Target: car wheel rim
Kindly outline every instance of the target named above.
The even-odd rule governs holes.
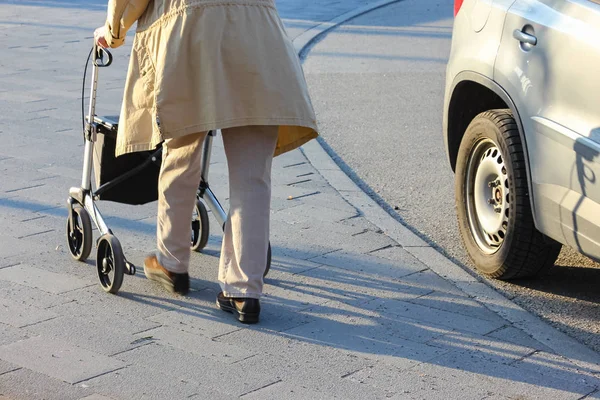
[[[509,215],[509,179],[503,155],[497,145],[491,139],[485,139],[478,142],[471,154],[468,164],[466,180],[467,200],[467,214],[472,234],[477,244],[485,254],[493,254],[502,246],[507,234]]]

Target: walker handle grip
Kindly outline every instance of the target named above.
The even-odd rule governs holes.
[[[113,57],[110,51],[99,46],[95,42],[93,53],[93,62],[95,66],[100,67],[107,67],[111,65],[113,60]],[[106,55],[106,60],[104,59]]]

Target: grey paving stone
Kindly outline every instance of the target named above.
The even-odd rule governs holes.
[[[44,168],[39,169],[23,160],[16,159],[9,163],[2,163],[0,169],[8,176],[14,177],[14,182],[29,183],[33,182],[44,183],[45,180],[58,177],[58,175],[50,172],[46,172]],[[10,184],[7,188],[5,180],[2,185],[4,190],[10,190]],[[52,183],[56,183],[56,179],[52,179]]]
[[[178,308],[178,304],[172,304],[166,292],[164,297],[150,296],[150,290],[143,291],[143,289],[155,289],[146,278],[126,276],[123,291],[117,296],[108,295],[101,289],[99,284],[89,287],[73,291],[67,294],[77,301],[57,307],[55,311],[65,316],[75,316],[97,320],[104,324],[105,320],[99,320],[100,316],[122,320],[135,321]]]
[[[72,181],[74,186],[77,179],[81,179],[82,171],[81,169],[78,169],[53,165],[54,166],[41,168],[40,167],[39,171],[55,175],[59,175],[69,179],[70,183]]]
[[[12,364],[3,360],[0,360],[0,375],[2,375],[19,369],[22,368],[14,364]],[[0,391],[2,390],[0,386]]]
[[[455,264],[433,248],[428,246],[416,246],[414,247],[406,247],[406,250],[421,261],[431,267],[432,270],[442,277],[450,280],[454,282],[479,282],[475,277],[461,269]]]
[[[210,398],[211,393],[216,393],[218,398],[236,397],[279,380],[274,376],[277,372],[265,368],[259,369],[249,369],[244,367],[243,362],[227,364],[186,351],[171,347],[157,344],[151,344],[117,355],[119,359],[133,366],[124,371],[118,376],[105,376],[89,381],[91,388],[97,388],[98,393],[111,394],[110,390],[121,396],[139,396],[140,392],[158,399],[173,398],[183,398],[182,394],[207,393],[206,398]],[[236,377],[235,384],[222,384],[225,375]],[[132,385],[135,380],[142,382],[142,384]],[[113,385],[109,388],[101,389],[106,385]]]
[[[158,364],[155,368],[149,368],[138,365],[131,365],[126,368],[86,381],[83,383],[88,391],[95,392],[114,399],[154,399],[158,400],[167,399],[185,399],[197,393],[202,392],[202,388],[198,382],[189,380]],[[207,390],[208,398],[223,399],[223,397],[212,397],[212,393]],[[200,369],[200,363],[196,366]]]
[[[0,258],[6,258],[17,255],[21,255],[29,253],[33,251],[28,245],[26,241],[10,236],[6,234],[0,234]]]
[[[77,400],[87,395],[90,391],[61,381],[52,377],[23,368],[6,374],[0,375],[0,392],[7,400],[30,400],[34,399],[55,400]]]
[[[256,354],[256,352],[233,345],[222,343],[215,341],[210,338],[191,333],[168,326],[163,326],[135,335],[139,338],[149,338],[162,344],[170,346],[194,353],[203,357],[228,364],[232,364]]]
[[[403,277],[402,278],[402,282],[408,282],[412,285],[425,289],[429,289],[433,294],[433,292],[454,294],[460,296],[465,296],[465,294],[450,282],[440,277],[429,269]]]
[[[389,260],[370,255],[364,255],[341,251],[330,253],[310,259],[311,261],[353,271],[360,272],[374,276],[389,279],[399,279],[407,275],[417,272],[423,271],[427,267],[420,263],[402,263]]]
[[[31,268],[48,271],[57,275],[76,278],[87,283],[83,289],[90,286],[98,285],[97,273],[95,267],[95,257],[89,259],[85,262],[78,262],[72,259],[66,247],[66,243],[50,249],[37,249],[37,251],[33,251],[25,257],[17,257],[11,259],[21,261],[17,264]],[[71,292],[66,292],[56,295],[72,297]],[[21,286],[21,282],[15,282]]]
[[[530,371],[534,371],[548,377],[554,377],[558,379],[563,379],[567,376],[573,376],[575,382],[587,387],[592,386],[600,389],[600,377],[592,371],[580,368],[565,358],[545,351],[540,351],[525,358],[518,360],[511,365],[516,368]]]
[[[339,224],[344,225],[355,228],[355,229],[366,230],[372,231],[378,233],[383,233],[383,231],[363,216],[358,216],[353,218],[352,218],[341,221]]]
[[[340,211],[325,207],[317,207],[319,206],[301,204],[295,207],[285,209],[275,213],[272,216],[273,220],[283,221],[291,224],[300,222],[304,222],[308,219],[314,219],[332,222],[338,222],[352,217],[358,214],[354,211]]]
[[[547,346],[540,342],[534,339],[530,336],[521,330],[512,326],[508,326],[503,328],[486,335],[487,336],[499,339],[504,341],[519,345],[526,346],[535,349],[547,352],[552,352]]]
[[[49,308],[74,301],[74,296],[70,293],[68,294],[58,295],[50,293],[34,288],[7,281],[0,281],[0,297],[19,303],[21,303],[43,309]]]
[[[288,224],[286,229],[282,229],[287,223],[272,221],[271,245],[272,247],[272,256],[277,259],[288,258],[304,260],[311,259],[333,251],[339,250],[341,248],[324,243],[308,243],[295,240],[295,235],[296,231],[292,226]]]
[[[361,191],[349,192],[340,192],[345,200],[356,206],[361,210],[361,214],[365,216],[379,226],[385,234],[392,238],[396,242],[405,248],[417,246],[418,247],[427,246],[426,242],[416,235],[409,229],[396,221],[372,199],[365,193]]]
[[[144,344],[135,333],[158,327],[158,323],[145,320],[119,317],[111,313],[96,313],[92,312],[87,315],[67,315],[24,328],[31,335],[38,335],[66,341],[75,346],[107,356],[134,348]],[[76,336],[72,332],[77,332]]]
[[[197,311],[181,308],[176,310],[170,311],[153,316],[148,319],[159,324],[189,333],[201,336],[207,338],[214,338],[243,328],[238,325],[226,320],[218,319],[213,315]]]
[[[51,245],[57,242],[59,236],[63,236],[65,229],[65,219],[44,215],[36,215],[21,219],[14,225],[19,227],[11,234],[20,239],[26,239],[26,243],[31,246],[33,241],[37,244],[46,244]]]
[[[314,320],[311,316],[293,309],[289,304],[295,301],[288,302],[286,299],[266,297],[261,304],[260,324],[247,329],[254,330],[258,330],[280,332],[299,326],[301,326]],[[238,320],[231,314],[226,314],[225,317],[228,320]]]
[[[377,298],[386,298],[402,300],[414,299],[427,294],[432,290],[413,285],[402,278],[398,279],[389,279],[367,273],[363,273],[340,268],[324,265],[296,276],[289,280],[297,283],[292,290],[301,293],[309,293],[327,300],[341,301],[351,304],[364,302]]]
[[[328,182],[334,183],[337,190],[341,192],[356,192],[357,188],[356,184],[341,170],[337,169],[327,169],[326,175]]]
[[[462,353],[452,352],[426,363],[421,364],[412,370],[417,373],[442,378],[451,377],[459,380],[465,385],[477,385],[485,388],[493,393],[499,393],[510,398],[555,399],[579,399],[585,394],[590,393],[594,388],[584,386],[577,382],[577,376],[573,374],[566,374],[560,379],[537,372],[489,361],[479,357],[465,357]]]
[[[245,399],[276,400],[284,399],[289,400],[302,400],[309,399],[332,400],[338,398],[335,394],[329,394],[316,391],[311,387],[312,385],[308,383],[299,386],[296,382],[276,382],[276,383],[256,391],[244,395]]]
[[[410,300],[413,303],[428,307],[447,311],[467,316],[486,320],[503,324],[508,324],[508,322],[476,301],[469,298],[465,295],[458,295],[453,293],[441,292],[434,292],[418,298]]]
[[[4,152],[8,149],[10,154],[6,156],[2,156],[3,160],[0,163],[0,170],[6,174],[0,187],[3,192],[14,188],[14,185],[35,181],[42,180],[51,176],[55,176],[55,174],[44,172],[39,172],[39,170],[49,167],[49,165],[35,160],[24,160],[18,157],[20,150],[23,145],[30,146],[34,146],[41,143],[45,143],[31,137],[25,136],[21,142],[16,139],[7,138],[7,144],[9,147],[3,147]],[[10,140],[16,140],[19,146],[10,146]]]
[[[41,215],[59,216],[66,219],[67,214],[66,209],[64,206],[64,196],[61,196],[60,201],[57,199],[51,200],[47,202],[41,202],[36,199],[30,199],[22,196],[18,193],[10,193],[6,196],[0,199],[0,211],[3,215],[7,215],[14,218],[18,218],[18,220],[37,217]],[[22,228],[15,225],[16,232],[20,232]],[[35,250],[40,251],[37,248]]]
[[[292,394],[292,398],[298,398],[298,394],[303,394],[305,399],[326,399],[330,398],[347,399],[384,399],[392,396],[394,392],[364,385],[360,383],[347,380],[339,376],[332,376],[322,373],[313,373],[300,366],[295,371],[295,373],[282,377],[281,381],[266,387],[244,395],[243,397],[258,398],[272,398],[276,397],[279,391],[279,398],[287,398],[280,392],[285,390]],[[274,363],[271,359],[252,359],[246,361],[251,364],[250,368],[259,368],[259,366],[269,362]],[[275,360],[274,367],[279,366]]]
[[[451,370],[445,370],[443,374],[418,373],[411,370],[402,370],[382,364],[379,364],[365,368],[350,375],[345,379],[367,386],[397,394],[390,397],[393,399],[412,400],[428,399],[437,400],[458,399],[465,400],[498,399],[492,391],[478,380],[470,381],[465,376],[458,376]],[[506,400],[506,397],[499,397]]]
[[[455,313],[431,308],[402,301],[382,299],[376,299],[365,305],[366,308],[372,309],[382,313],[386,313],[391,316],[397,316],[417,320],[423,322],[428,322],[440,326],[444,326],[452,329],[484,335],[504,326],[504,323],[489,321],[477,318],[470,317]]]
[[[239,323],[233,314],[226,313],[216,308],[215,302],[216,296],[219,290],[218,285],[214,284],[212,288],[196,291],[191,291],[187,297],[171,296],[165,293],[161,287],[156,288],[156,294],[150,295],[145,295],[133,294],[129,297],[145,301],[152,303],[160,301],[168,301],[174,308],[179,309],[188,314],[197,316],[201,318],[207,318],[207,331],[218,333],[222,328],[229,329],[219,323],[232,325],[234,327],[240,327]],[[260,329],[268,331],[279,331],[291,328],[311,321],[311,317],[301,313],[292,312],[283,305],[275,303],[270,304],[265,300],[261,313],[261,324],[248,329]],[[216,322],[213,327],[211,321]]]
[[[0,269],[0,280],[3,280],[39,289],[51,293],[58,294],[89,286],[88,282],[79,279],[65,274],[58,274],[41,269],[22,264],[7,268]]]
[[[600,390],[596,390],[588,395],[585,399],[591,399],[595,400],[600,399]]]
[[[398,244],[394,244],[393,246],[382,248],[372,252],[370,254],[380,258],[406,263],[413,264],[421,264],[425,266],[424,268],[428,267],[417,259],[411,254]],[[384,234],[380,230],[375,233]]]
[[[272,258],[271,271],[268,276],[271,277],[276,276],[272,272],[280,272],[282,275],[295,274],[301,273],[317,267],[323,264],[316,263],[306,260],[295,259],[290,257],[276,256]]]
[[[15,256],[10,256],[6,258],[0,258],[0,268],[4,268],[9,267],[20,264],[22,259],[23,259],[22,256],[18,255],[13,255]]]
[[[0,322],[14,327],[19,328],[55,318],[59,315],[51,311],[40,309],[39,308],[10,300],[0,298]]]
[[[0,323],[0,345],[4,345],[18,341],[28,338],[26,331],[22,329],[16,328],[12,326],[4,324],[5,323]]]
[[[102,395],[96,394],[93,394],[80,399],[81,400],[114,400],[110,398]]]
[[[120,361],[72,346],[62,341],[48,338],[36,337],[11,344],[0,346],[0,358],[12,363],[72,384],[118,369],[122,368],[126,365]]]
[[[306,341],[345,350],[358,356],[396,366],[400,368],[409,368],[421,362],[425,362],[445,352],[445,350],[431,346],[407,340],[390,334],[389,330],[376,328],[378,326],[368,325],[361,328],[351,317],[346,317],[346,323],[335,321],[319,321],[305,325],[286,331],[285,335],[298,340]]]
[[[314,213],[323,208],[327,210],[332,210],[336,213],[344,213],[350,216],[357,215],[356,209],[343,200],[339,194],[331,189],[327,183],[313,180],[310,184],[307,182],[293,186],[288,186],[290,183],[284,183],[282,187],[272,192],[273,198],[286,199],[285,208],[293,208],[298,206],[311,207],[315,207]],[[319,219],[310,215],[303,219],[299,219],[294,217],[288,221],[301,226],[314,225],[319,224]],[[309,179],[313,179],[314,175],[307,176],[293,177],[290,181],[302,182]],[[281,212],[281,209],[276,211]]]
[[[350,237],[365,232],[376,232],[363,227],[345,223],[346,221],[335,223],[328,221],[312,219],[308,219],[300,221],[285,221],[273,220],[273,227],[276,233],[278,229],[292,229],[299,232],[304,230],[311,231],[318,230],[344,235]],[[289,200],[286,200],[286,208],[291,207]]]
[[[374,335],[380,334],[391,338],[391,340],[397,337],[420,343],[426,343],[444,335],[451,334],[453,331],[448,328],[430,323],[412,320],[407,318],[393,317],[363,307],[364,304],[349,304],[331,301],[325,304],[312,307],[304,311],[305,314],[312,316],[317,321],[328,321],[332,323],[336,323],[342,326],[351,322],[357,327],[353,333],[365,336]]]
[[[507,364],[517,361],[534,353],[537,349],[521,345],[505,342],[501,340],[484,336],[474,335],[462,332],[452,332],[428,342],[428,344],[456,352],[464,352],[465,359],[473,356],[483,358],[490,361]]]
[[[255,370],[260,371],[264,370],[264,365],[273,365],[268,371],[273,374],[275,378],[286,381],[295,375],[306,382],[311,382],[316,376],[331,377],[339,378],[370,365],[375,362],[366,357],[357,355],[350,351],[334,347],[330,347],[319,343],[293,338],[288,335],[261,330],[240,330],[219,338],[218,340],[229,343],[235,343],[247,348],[260,351],[258,355],[247,359],[240,363],[249,370]]]
[[[300,312],[311,307],[329,302],[332,297],[320,289],[313,290],[315,287],[308,287],[301,284],[299,286],[298,281],[282,279],[275,280],[274,285],[269,285],[265,286],[262,300],[260,304],[264,303],[265,307],[277,306],[288,310],[286,312]]]

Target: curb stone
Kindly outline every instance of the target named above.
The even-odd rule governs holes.
[[[342,197],[368,220],[397,242],[407,251],[437,274],[451,282],[468,295],[478,301],[557,353],[569,358],[574,364],[595,374],[600,374],[600,354],[558,330],[513,302],[466,269],[448,259],[392,216],[357,185],[335,161],[317,139],[301,147],[304,155],[313,166]],[[334,29],[355,18],[372,11],[403,0],[383,0],[364,6],[343,14],[331,20],[312,27],[292,41],[302,61],[306,57],[313,45]]]

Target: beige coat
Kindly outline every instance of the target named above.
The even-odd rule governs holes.
[[[301,66],[293,45],[285,32],[273,0],[109,0],[106,41],[113,48],[123,44],[127,30],[138,21],[126,83],[119,127],[117,155],[137,151],[150,150],[166,139],[209,130],[251,125],[279,125],[278,141],[275,156],[298,147],[317,136],[316,120]]]

